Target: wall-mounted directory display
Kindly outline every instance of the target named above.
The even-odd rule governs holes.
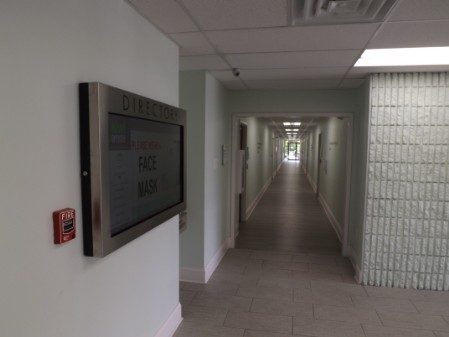
[[[84,254],[88,256],[104,256],[167,220],[185,209],[185,110],[99,83],[81,83],[80,88],[81,163],[82,177]]]

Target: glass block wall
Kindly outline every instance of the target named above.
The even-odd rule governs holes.
[[[362,275],[364,284],[436,290],[449,290],[449,73],[394,73],[371,75],[370,128],[369,135],[367,192],[365,220],[365,236]]]

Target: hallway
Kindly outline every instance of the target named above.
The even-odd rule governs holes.
[[[331,254],[339,255],[341,250],[340,242],[315,194],[306,176],[302,171],[298,161],[284,161],[275,178],[265,193],[254,211],[246,223],[240,224],[239,234],[236,240],[236,248],[275,251],[279,252]]]
[[[299,163],[286,161],[250,218],[241,228],[237,243],[237,248],[229,250],[207,284],[180,282],[180,293],[183,321],[173,337],[281,337],[304,336],[329,337],[449,337],[449,293],[361,286],[355,282],[353,269],[348,260],[339,256],[340,245],[304,174],[300,173]]]

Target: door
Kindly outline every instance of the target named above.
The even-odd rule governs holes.
[[[320,181],[320,176],[322,160],[322,137],[321,132],[318,137],[318,156],[317,175],[317,182],[316,187],[317,185],[316,194],[317,198],[319,197]]]
[[[247,163],[248,159],[247,136],[247,125],[243,123],[240,123],[240,128],[239,151],[239,176],[237,180],[240,186],[238,186],[237,190],[239,194],[239,222],[246,222],[246,189],[247,171],[248,165]]]

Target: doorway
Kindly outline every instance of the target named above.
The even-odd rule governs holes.
[[[344,215],[339,223],[341,228],[338,234],[343,252],[343,255],[347,255],[347,231],[349,219],[349,198],[350,182],[352,139],[352,114],[348,113],[331,113],[315,114],[299,113],[293,114],[255,113],[242,114],[234,113],[232,119],[232,136],[231,159],[232,163],[231,180],[231,217],[234,221],[231,225],[231,246],[235,246],[235,238],[239,231],[239,226],[241,212],[240,193],[238,193],[238,185],[235,184],[238,178],[240,170],[236,167],[238,164],[239,151],[241,151],[242,145],[241,139],[242,133],[240,126],[240,120],[248,117],[276,120],[297,118],[311,121],[326,118],[336,117],[341,120],[344,119],[347,128],[344,136],[347,141],[341,143],[346,150],[342,158],[346,159],[347,164],[341,176],[344,185],[340,190],[343,194],[340,200],[344,200],[344,204],[341,208]],[[290,137],[281,137],[282,142],[279,143],[279,149],[283,150],[283,157],[285,161],[291,145],[291,150],[293,151],[292,158],[298,158],[298,168],[306,166],[315,167],[316,173],[317,158],[317,154],[311,157],[307,149],[310,146],[315,148],[318,144],[318,134],[315,140],[304,137],[298,145],[299,137],[295,140]],[[332,147],[332,152],[336,146],[333,139],[326,139],[326,146]],[[253,146],[254,155],[256,155],[257,145],[256,142]],[[247,139],[246,147],[250,146],[249,156],[251,156],[251,144],[249,144]],[[290,144],[285,145],[285,139],[290,140]],[[303,129],[302,125],[299,129]],[[322,165],[320,169],[324,169]],[[320,140],[323,142],[324,138]]]
[[[238,205],[239,212],[238,213],[238,222],[246,222],[246,188],[247,180],[248,156],[247,139],[248,127],[246,123],[240,121],[239,140],[239,148],[238,159],[239,161],[237,166],[238,174],[238,186],[239,190]]]

